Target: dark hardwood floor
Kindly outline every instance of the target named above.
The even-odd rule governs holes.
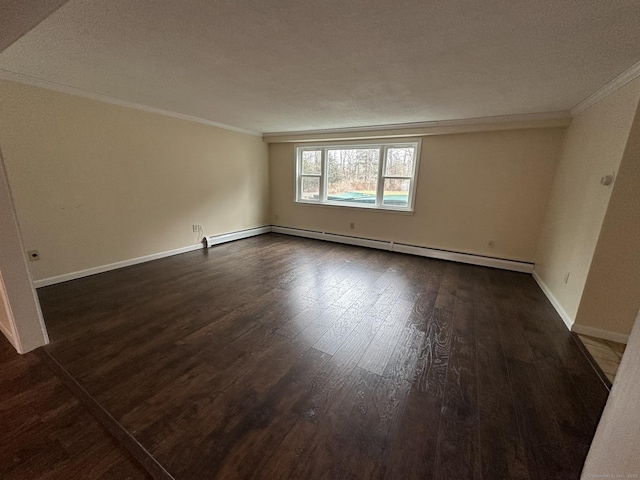
[[[273,234],[269,234],[40,289],[38,291],[52,343],[46,350],[67,372],[176,479],[233,478],[290,479],[577,479],[608,393],[572,337],[530,275]]]
[[[52,479],[149,479],[148,475],[90,414],[35,353],[19,355],[4,337],[0,335],[0,476],[3,480]]]

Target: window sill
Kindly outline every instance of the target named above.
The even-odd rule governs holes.
[[[358,206],[335,203],[326,203],[310,202],[295,200],[293,204],[298,205],[333,208],[354,210],[372,212],[406,215],[414,215],[414,210],[410,210],[408,209],[404,210],[373,206]]]

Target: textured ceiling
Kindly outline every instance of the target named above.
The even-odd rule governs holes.
[[[216,1],[194,0],[71,0],[0,55],[0,69],[115,98],[259,132],[292,131],[390,124],[568,110],[640,60],[640,2],[636,0],[603,1],[513,0],[434,1],[418,0],[279,0]]]
[[[23,0],[0,0],[0,52],[12,44],[35,26],[68,1],[69,0],[39,0],[26,2]]]

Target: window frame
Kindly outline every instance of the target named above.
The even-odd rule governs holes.
[[[339,142],[312,144],[295,144],[296,177],[295,182],[294,202],[300,204],[378,210],[393,212],[413,213],[415,200],[421,152],[422,138],[408,141],[401,141]],[[327,200],[328,173],[327,150],[356,149],[366,149],[379,149],[380,155],[378,167],[376,199],[374,204],[361,204]],[[391,175],[386,175],[387,155],[389,148],[413,147],[415,151],[412,176],[410,177]],[[386,179],[396,179],[409,180],[410,183],[406,207],[384,204],[384,184]],[[302,155],[303,151],[321,151],[321,165],[319,174],[305,174],[302,170]],[[301,199],[303,178],[314,178],[319,178],[319,191],[318,200]]]

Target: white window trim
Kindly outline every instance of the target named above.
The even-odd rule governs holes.
[[[413,213],[418,179],[418,173],[421,155],[421,138],[410,141],[377,141],[352,143],[354,142],[339,142],[323,144],[295,144],[296,176],[295,180],[296,184],[294,202],[299,204],[361,209],[378,210],[393,212]],[[380,148],[381,154],[378,169],[378,177],[376,197],[376,203],[372,205],[366,204],[345,203],[327,200],[327,168],[326,155],[327,149],[337,148],[361,148],[365,149]],[[409,146],[415,147],[415,158],[413,164],[413,177],[385,176],[384,173],[387,159],[386,152],[388,148],[402,147]],[[384,180],[388,178],[392,179],[397,178],[410,180],[410,184],[407,207],[402,207],[382,204],[384,185]],[[307,150],[321,150],[321,173],[316,175],[312,174],[302,174],[301,152]],[[320,188],[318,200],[304,200],[300,198],[303,177],[319,177]]]

